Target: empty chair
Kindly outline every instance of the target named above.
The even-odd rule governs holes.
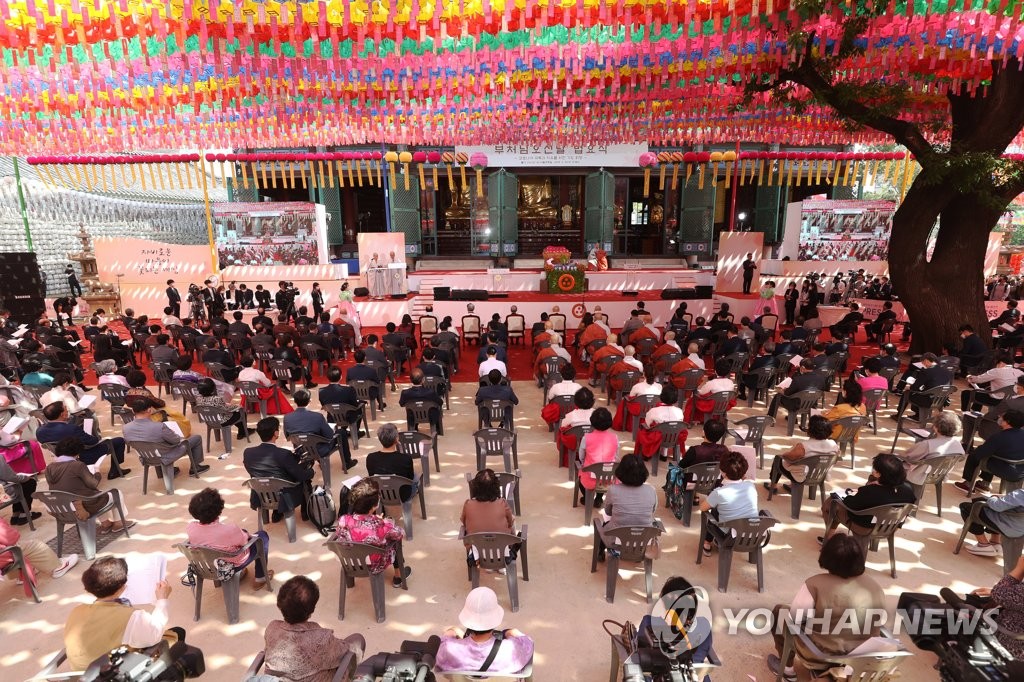
[[[39,500],[56,520],[57,528],[57,556],[62,557],[64,528],[69,524],[75,524],[78,530],[84,557],[88,562],[95,558],[96,550],[96,518],[111,510],[116,510],[126,537],[130,537],[119,490],[115,488],[88,497],[80,496],[65,492],[52,490],[42,491],[37,490],[34,494],[34,498]],[[77,517],[76,502],[83,504],[92,501],[105,501],[103,506],[89,515],[85,521]]]
[[[488,467],[487,457],[501,457],[504,464],[504,471],[512,471],[519,468],[518,462],[517,439],[515,433],[503,428],[484,428],[477,431],[473,434],[476,447],[476,467],[478,471]]]
[[[194,621],[199,621],[201,614],[203,584],[207,579],[222,589],[229,623],[234,624],[239,621],[240,584],[243,571],[241,567],[224,567],[225,562],[219,560],[249,551],[255,543],[259,546],[256,561],[262,563],[263,575],[269,575],[267,564],[267,553],[260,536],[253,536],[240,550],[227,552],[205,547],[182,543],[175,545],[187,560],[195,581],[194,593],[195,601]],[[266,590],[272,591],[271,579],[266,581]]]
[[[505,320],[507,335],[509,344],[516,342],[523,344],[525,337],[525,319],[523,315],[519,314],[509,314]]]
[[[420,485],[420,477],[416,476],[413,480],[398,475],[376,475],[368,477],[376,480],[380,488],[380,494],[381,504],[385,509],[397,507],[401,507],[406,536],[409,540],[413,540],[413,524],[412,505],[414,497],[418,497],[422,520],[427,520],[424,486]],[[412,489],[412,494],[404,502],[401,498],[401,490],[404,486]]]
[[[614,603],[619,564],[625,562],[643,565],[647,602],[652,603],[653,587],[653,564],[658,539],[665,529],[657,521],[655,526],[624,526],[602,532],[607,549],[606,554],[606,602]],[[600,534],[598,526],[599,521],[595,521],[591,573],[597,572]]]
[[[736,553],[748,555],[749,562],[756,564],[758,592],[764,592],[764,579],[763,548],[770,537],[769,531],[778,522],[769,515],[761,515],[749,518],[718,522],[713,515],[707,512],[702,512],[701,521],[701,537],[706,537],[705,533],[711,531],[712,541],[719,549],[718,591],[727,592],[733,557]],[[704,552],[698,545],[696,564],[701,564]]]
[[[757,415],[738,421],[734,427],[727,430],[728,435],[732,436],[736,445],[742,446],[749,445],[755,448],[758,455],[758,468],[764,468],[764,452],[763,437],[766,429],[770,426],[774,426],[775,419],[766,415]]]
[[[472,548],[477,562],[468,564],[469,579],[474,589],[479,587],[481,570],[499,571],[504,569],[508,588],[511,610],[516,613],[519,609],[517,565],[521,560],[524,581],[529,581],[527,548],[528,536],[528,526],[524,524],[518,534],[502,533],[481,533],[465,534],[464,529],[460,531],[459,539],[468,547]]]
[[[420,333],[420,344],[425,346],[432,337],[438,333],[438,321],[436,317],[432,315],[421,315],[418,320],[418,325]]]
[[[377,622],[382,623],[386,620],[385,572],[372,573],[372,565],[371,556],[379,555],[383,551],[379,546],[335,540],[331,540],[323,544],[338,557],[340,564],[340,582],[338,619],[344,621],[347,590],[355,585],[355,578],[369,578],[374,609]],[[405,570],[400,543],[396,551],[396,562],[401,574],[405,576]],[[402,579],[402,588],[408,590],[406,579]]]
[[[254,492],[258,501],[257,513],[258,517],[258,530],[264,530],[264,524],[269,523],[271,514],[279,511],[282,490],[294,487],[296,483],[276,478],[252,478],[243,483]],[[296,539],[296,522],[293,508],[282,513],[288,537],[290,543],[294,543]]]
[[[437,437],[415,431],[400,431],[396,445],[398,451],[415,459],[419,459],[421,466],[421,481],[424,486],[430,486],[430,474],[429,455],[432,449],[436,468],[439,472],[439,465],[437,443]]]

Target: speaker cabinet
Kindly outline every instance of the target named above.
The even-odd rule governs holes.
[[[3,282],[3,287],[0,291],[0,304],[11,312],[12,318],[19,322],[34,323],[45,310],[44,290],[35,253],[15,253],[0,253],[0,282]]]

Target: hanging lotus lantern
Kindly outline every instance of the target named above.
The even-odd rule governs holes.
[[[421,151],[413,152],[413,162],[417,164],[420,186],[421,190],[426,187],[424,165],[427,160],[427,154]]]
[[[435,151],[427,152],[427,161],[432,167],[432,177],[434,190],[438,190],[438,170],[437,166],[442,159],[442,153]]]
[[[453,174],[453,165],[455,162],[455,152],[443,152],[441,155],[441,161],[445,164],[449,188],[451,192],[455,192],[455,184]]]
[[[459,164],[462,186],[464,187],[468,184],[465,171],[465,167],[469,160],[469,156],[460,152],[455,154],[455,161]]]
[[[644,169],[644,183],[643,194],[645,198],[649,196],[651,169],[657,165],[658,161],[657,155],[651,152],[645,152],[640,154],[639,159],[639,166]]]
[[[397,152],[389,151],[384,154],[384,161],[388,164],[389,172],[390,185],[393,189],[396,185],[396,165],[399,160],[399,156]]]
[[[478,197],[484,197],[482,172],[488,166],[488,158],[486,154],[480,152],[476,152],[470,158],[470,164],[476,173],[477,193]]]
[[[729,188],[732,180],[733,165],[737,160],[737,155],[735,151],[730,150],[723,153],[722,157],[725,162],[725,188]]]
[[[402,169],[404,180],[404,189],[408,192],[410,189],[410,182],[409,175],[410,171],[409,166],[413,159],[412,153],[407,151],[399,152],[398,160],[402,165]]]

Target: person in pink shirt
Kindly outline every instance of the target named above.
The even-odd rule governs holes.
[[[241,548],[253,537],[246,531],[234,524],[222,522],[220,518],[224,508],[224,502],[218,491],[212,488],[205,488],[190,499],[189,512],[195,520],[187,525],[186,532],[189,544],[200,546],[227,552],[239,552],[233,556],[224,557],[224,560],[241,568],[247,566],[256,559],[261,548],[260,543],[256,543],[247,551],[241,553]],[[265,586],[267,580],[273,577],[274,571],[266,571],[262,562],[256,562],[254,588],[259,589]],[[262,530],[254,534],[262,540],[262,547],[265,556],[269,556],[269,535]]]
[[[486,672],[490,676],[519,673],[532,661],[534,648],[533,639],[516,629],[500,629],[505,611],[498,603],[496,594],[489,587],[479,587],[470,591],[458,620],[466,631],[460,632],[455,628],[449,628],[444,632],[435,662],[435,671],[471,671]]]
[[[877,389],[888,390],[889,388],[888,380],[879,374],[882,367],[878,358],[872,357],[866,359],[863,364],[863,374],[856,377],[858,383],[864,391]]]
[[[596,477],[591,473],[582,471],[582,469],[593,464],[615,462],[618,457],[619,440],[617,434],[611,430],[613,417],[607,408],[596,408],[591,416],[590,423],[594,430],[584,435],[578,449],[578,454],[582,462],[579,475],[579,486],[581,494],[588,490],[594,490],[596,486]],[[595,498],[595,506],[599,506],[603,499],[603,494],[598,492]]]

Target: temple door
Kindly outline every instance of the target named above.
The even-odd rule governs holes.
[[[585,214],[584,237],[584,246],[585,254],[589,254],[592,249],[604,249],[607,253],[612,253],[613,230],[614,232],[615,186],[614,176],[606,171],[600,170],[586,176],[585,193],[586,209]]]
[[[419,257],[421,253],[420,191],[418,179],[413,173],[409,179],[409,189],[405,190],[405,180],[403,176],[398,176],[395,185],[388,188],[388,192],[390,208],[390,232],[405,232],[406,257]]]
[[[508,172],[503,168],[487,177],[487,195],[490,231],[490,255],[495,258],[502,257],[515,257],[518,253],[518,203],[519,183],[515,175]]]
[[[713,245],[716,190],[715,178],[706,177],[702,189],[700,186],[699,173],[694,173],[683,189],[680,205],[679,231],[680,253],[688,256],[693,255],[706,258],[711,254]]]
[[[781,193],[781,186],[758,186],[756,191],[755,204],[753,215],[753,230],[764,233],[764,244],[779,242],[779,213]]]

